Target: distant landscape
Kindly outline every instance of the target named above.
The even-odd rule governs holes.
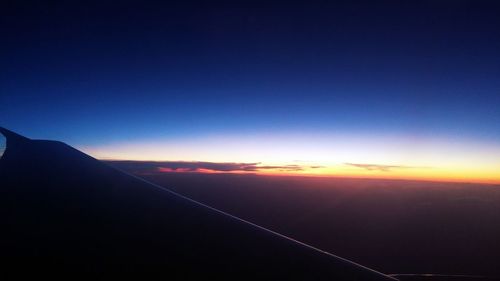
[[[311,245],[386,273],[420,273],[500,275],[500,270],[497,266],[500,255],[500,222],[500,185],[495,185],[394,180],[281,176],[268,176],[249,174],[215,174],[148,171],[139,161],[132,165],[109,161],[110,164],[196,200]]]

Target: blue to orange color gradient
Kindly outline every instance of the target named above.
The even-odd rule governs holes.
[[[241,136],[212,136],[172,140],[140,141],[114,143],[109,145],[85,146],[83,150],[102,159],[111,160],[129,160],[156,161],[160,171],[167,172],[222,172],[325,176],[339,176],[456,181],[494,183],[500,183],[500,147],[494,143],[472,141],[466,142],[447,139],[437,139],[430,137],[376,136],[312,134],[302,135],[293,134]],[[225,168],[211,168],[216,162]]]
[[[0,125],[31,137],[63,140],[99,158],[118,159],[258,163],[262,166],[300,165],[304,169],[292,171],[261,169],[259,173],[275,173],[500,182],[500,68],[499,3],[494,1],[306,1],[302,2],[260,1],[197,2],[89,1],[79,6],[68,2],[1,4],[2,62],[4,72],[0,79]]]

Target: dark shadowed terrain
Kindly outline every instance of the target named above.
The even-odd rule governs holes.
[[[263,176],[234,174],[167,173],[145,173],[141,170],[141,177],[192,198],[291,237],[386,273],[423,273],[500,275],[500,186],[475,184],[444,183],[416,181],[382,180],[327,178]],[[113,163],[120,168],[127,168],[130,172],[138,171],[130,166]]]

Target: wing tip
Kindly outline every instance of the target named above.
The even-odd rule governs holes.
[[[21,135],[18,134],[5,128],[0,126],[0,133],[5,137],[7,141],[7,145],[15,143],[24,142],[29,141],[30,139]]]

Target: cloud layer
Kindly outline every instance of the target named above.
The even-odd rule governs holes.
[[[247,163],[225,162],[220,163],[214,162],[205,162],[197,161],[193,162],[183,161],[166,161],[162,162],[146,161],[106,161],[109,163],[119,168],[138,173],[172,172],[212,172],[231,173],[233,172],[248,173],[263,171],[293,172],[302,171],[305,169],[310,169],[321,168],[321,166],[284,165],[261,165],[261,163]]]
[[[415,167],[399,165],[390,165],[374,164],[370,164],[352,163],[343,163],[346,165],[354,167],[360,168],[371,171],[378,171],[389,172],[393,170],[394,169],[400,169],[415,168]]]

